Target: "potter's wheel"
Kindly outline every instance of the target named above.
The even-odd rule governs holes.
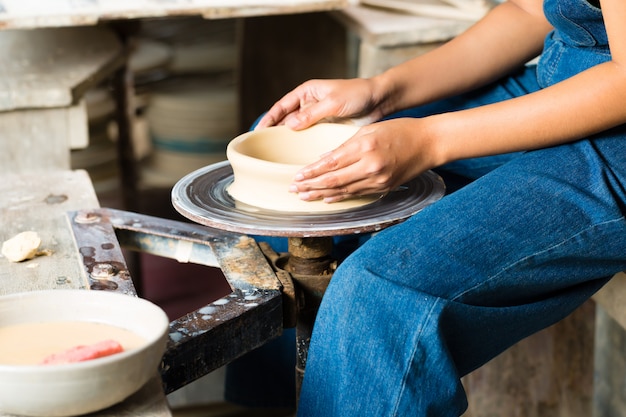
[[[301,237],[335,236],[349,234],[374,232],[404,220],[442,197],[446,188],[441,178],[433,172],[429,171],[414,179],[378,200],[370,204],[345,211],[317,213],[296,213],[275,211],[254,207],[236,202],[226,191],[233,180],[233,172],[228,160],[204,167],[189,174],[176,183],[172,191],[172,202],[175,209],[187,218],[200,224],[223,230],[252,235]]]

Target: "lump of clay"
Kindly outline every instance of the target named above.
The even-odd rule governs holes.
[[[37,233],[32,231],[26,231],[19,234],[6,241],[3,243],[1,252],[10,262],[20,262],[34,257],[37,255],[41,240]]]
[[[305,166],[318,160],[320,156],[335,149],[355,134],[359,128],[355,126],[331,123],[321,123],[300,131],[295,131],[285,126],[274,126],[242,134],[231,141],[227,149],[227,157],[232,167],[234,180],[227,190],[231,197],[238,202],[252,206],[282,212],[316,213],[349,210],[377,201],[382,195],[372,195],[356,197],[333,203],[326,203],[322,200],[310,201],[301,200],[297,193],[289,192],[289,187],[298,171]]]

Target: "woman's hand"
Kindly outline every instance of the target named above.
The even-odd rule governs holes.
[[[330,203],[361,195],[385,193],[389,192],[405,182],[440,163],[437,156],[436,141],[430,137],[426,128],[427,119],[413,119],[403,118],[376,123],[363,127],[341,146],[325,155],[318,161],[302,169],[296,176],[290,190],[297,193],[302,200],[323,200]]]
[[[378,107],[382,98],[377,96],[376,83],[368,79],[351,79],[347,80],[310,80],[297,87],[275,103],[259,122],[256,129],[277,125],[286,125],[295,130],[300,130],[311,126],[321,121],[329,121],[338,122],[350,120],[359,125],[367,124],[380,119],[383,115]]]

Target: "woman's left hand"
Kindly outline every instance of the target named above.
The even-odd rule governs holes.
[[[372,194],[385,194],[414,177],[438,164],[434,144],[423,127],[425,119],[412,119],[404,118],[375,123],[362,127],[357,133],[338,148],[324,155],[317,161],[299,171],[289,191],[297,193],[302,200],[323,200],[329,203],[340,201],[347,198]]]

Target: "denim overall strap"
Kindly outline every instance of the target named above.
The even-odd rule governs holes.
[[[544,88],[598,64],[610,60],[610,54],[607,35],[604,26],[601,10],[584,0],[549,0],[544,2],[544,11],[548,19],[555,29],[545,40],[544,51],[538,64],[538,76],[539,84]]]

